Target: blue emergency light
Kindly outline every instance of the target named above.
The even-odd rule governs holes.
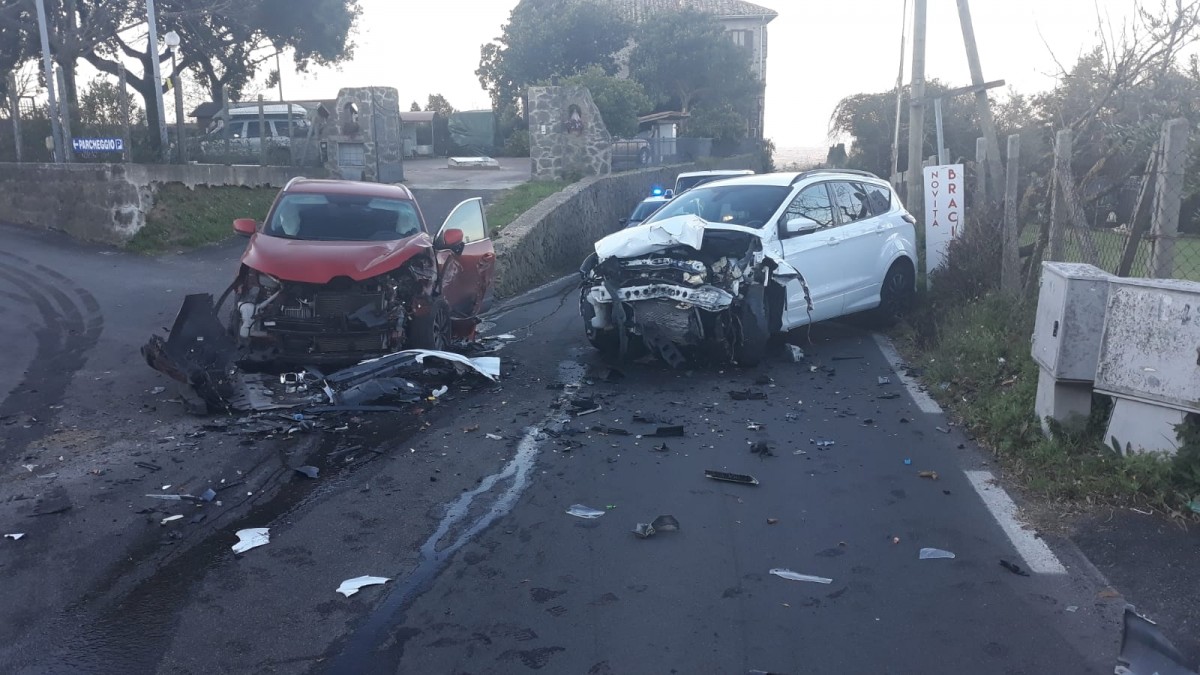
[[[664,193],[664,189],[658,186],[654,186],[651,191],[651,196],[662,196]]]

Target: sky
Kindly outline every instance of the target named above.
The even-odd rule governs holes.
[[[780,14],[769,27],[766,134],[780,146],[819,147],[829,145],[828,120],[835,106],[845,95],[892,90],[896,81],[904,0],[756,0]],[[488,108],[491,103],[473,71],[478,67],[480,45],[496,37],[517,0],[448,0],[402,3],[395,0],[361,0],[363,11],[357,32],[355,58],[335,71],[319,68],[306,75],[285,73],[285,95],[289,98],[333,98],[340,86],[380,85],[397,87],[403,101],[419,100],[423,105],[429,93],[441,93],[458,109]],[[1097,43],[1098,12],[1117,30],[1134,12],[1132,0],[975,0],[971,7],[985,80],[1003,79],[1015,90],[1029,94],[1052,87],[1057,69],[1054,58],[1069,67],[1080,53]],[[928,0],[927,76],[958,85],[970,83],[955,0]],[[910,65],[906,59],[905,80],[909,79]]]

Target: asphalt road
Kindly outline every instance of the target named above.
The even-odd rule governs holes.
[[[676,373],[653,361],[619,365],[615,376],[582,339],[571,280],[510,301],[489,318],[488,331],[516,336],[501,353],[505,371],[501,385],[458,389],[423,416],[378,420],[350,432],[245,442],[218,432],[182,443],[202,423],[146,392],[163,379],[142,364],[136,350],[151,329],[169,322],[184,292],[220,291],[237,263],[238,242],[184,256],[147,260],[5,228],[0,268],[0,337],[10,346],[0,364],[5,467],[0,479],[0,529],[29,532],[20,542],[0,541],[0,669],[6,672],[321,673],[607,673],[878,672],[1065,673],[1112,672],[1124,602],[1069,541],[1053,536],[1011,538],[967,478],[990,468],[969,442],[940,415],[922,411],[869,332],[833,323],[793,337],[809,358],[793,364],[778,350],[754,370],[709,366]],[[145,493],[207,484],[220,478],[239,485],[201,524],[160,525],[167,509],[146,513]],[[999,561],[1046,567],[1028,540],[1046,543],[1065,573],[1012,574]],[[242,527],[270,527],[271,543],[238,556],[229,550]],[[441,191],[418,197],[433,227],[464,194]],[[681,529],[640,540],[630,530],[661,515],[674,515]],[[392,579],[347,598],[334,591],[343,580],[365,574]],[[758,486],[718,482],[704,477],[707,469],[754,475]],[[71,511],[34,515],[61,487],[70,497]],[[829,584],[788,580],[769,573],[774,567],[830,579]],[[645,438],[659,425],[684,425],[683,437]],[[316,481],[299,478],[288,469],[302,463],[322,468]],[[919,560],[923,546],[953,551],[955,559]],[[592,520],[565,513],[575,503],[604,512]],[[749,389],[767,399],[734,401],[728,392]],[[570,412],[590,398],[601,410],[577,417]],[[130,468],[133,457],[164,467],[150,472]],[[754,442],[768,443],[770,457],[749,452]]]

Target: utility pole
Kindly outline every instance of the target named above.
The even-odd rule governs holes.
[[[979,89],[975,93],[982,134],[987,145],[986,156],[988,192],[992,200],[1000,200],[1004,192],[1005,177],[1000,158],[1000,147],[986,89]],[[961,27],[973,86],[980,87],[985,84],[978,52],[968,0],[957,0]]]
[[[169,161],[169,146],[167,126],[165,118],[165,110],[158,50],[158,40],[154,0],[146,0],[147,9],[149,52],[151,56],[151,60],[153,83],[155,90],[155,103],[157,111],[161,161],[165,163]]]
[[[280,52],[278,48],[275,55],[277,75],[278,93],[280,102],[284,102],[284,97],[282,79],[282,72],[280,64]],[[289,119],[290,117],[290,107],[289,109]]]
[[[899,172],[898,160],[899,156],[899,142],[903,92],[903,78],[906,46],[907,28],[907,12],[908,0],[904,1],[902,20],[902,32],[900,44],[900,56],[896,88],[895,124],[892,148],[891,161],[889,168],[889,178],[896,176]]]
[[[923,174],[922,167],[924,136],[925,104],[925,68],[927,0],[914,0],[912,77],[911,81],[907,189],[906,201],[908,209],[915,214],[923,214]]]
[[[40,32],[40,37],[48,99],[54,149],[54,162],[59,163],[64,162],[65,145],[59,121],[54,69],[49,44],[47,24],[44,0],[36,0],[36,7]]]

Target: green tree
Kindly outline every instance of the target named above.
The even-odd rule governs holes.
[[[626,46],[631,36],[631,28],[604,4],[588,0],[521,0],[513,10],[500,35],[493,41],[482,46],[480,65],[476,72],[482,85],[491,95],[494,106],[503,118],[507,109],[517,107],[527,85],[554,77],[568,77],[582,72],[592,65],[598,66],[607,74],[615,74],[619,68],[615,54]]]
[[[119,85],[106,77],[101,76],[95,78],[83,89],[78,102],[78,123],[85,127],[120,127],[124,122],[122,115],[121,100]],[[144,111],[131,99],[130,104],[130,123],[136,125],[144,123],[145,119]]]
[[[657,17],[640,25],[635,33],[636,44],[629,56],[630,76],[641,83],[660,105],[676,107],[685,114],[698,106],[702,108],[701,119],[707,117],[711,128],[724,129],[731,109],[736,111],[744,121],[748,112],[746,105],[762,88],[752,71],[749,51],[734,44],[725,33],[724,27],[714,15],[688,10]]]
[[[414,100],[411,104],[409,110],[411,112],[419,112],[422,110],[420,104]]]
[[[553,84],[582,86],[588,89],[598,109],[609,132],[616,137],[631,137],[638,133],[638,115],[652,110],[653,103],[640,83],[632,80],[609,75],[599,66],[594,65],[580,73],[569,77],[543,81],[541,84]]]
[[[442,94],[430,94],[428,97],[425,111],[437,113],[441,118],[447,118],[457,111]]]

